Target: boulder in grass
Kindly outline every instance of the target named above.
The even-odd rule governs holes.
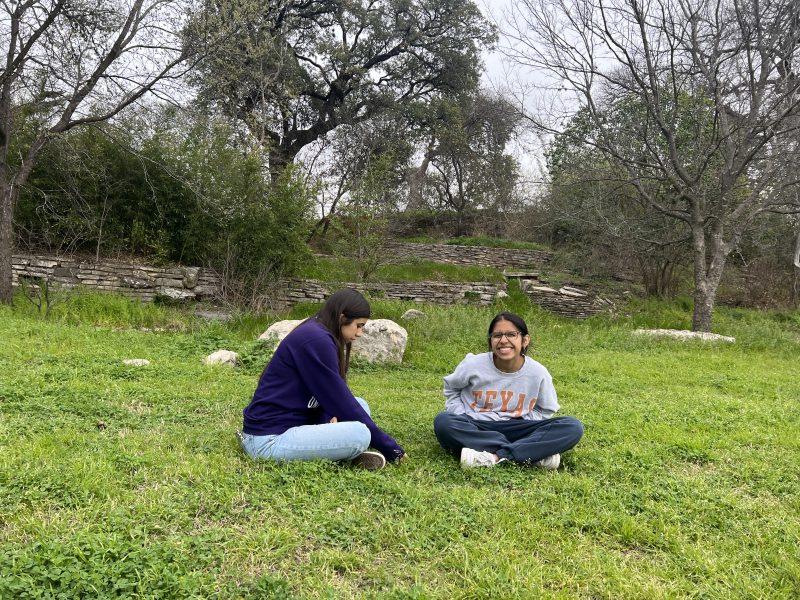
[[[399,325],[388,319],[378,319],[368,321],[364,328],[364,333],[352,346],[353,355],[368,362],[402,362],[403,357],[408,337],[407,331]],[[303,320],[286,320],[273,323],[258,339],[264,341],[275,341],[279,343],[296,327],[300,324]]]
[[[388,319],[376,319],[368,321],[364,328],[363,334],[357,341],[353,343],[352,350],[355,356],[368,362],[391,362],[398,363],[402,362],[408,338],[408,333],[403,327]]]
[[[207,365],[223,365],[232,367],[236,366],[239,357],[236,352],[225,350],[218,350],[205,358],[203,362]]]
[[[415,319],[424,318],[428,316],[422,311],[415,309],[408,309],[400,318],[403,320],[411,320]]]
[[[279,343],[295,328],[304,320],[283,320],[272,324],[265,332],[260,335],[258,339],[266,342],[273,341]]]
[[[731,343],[735,343],[735,337],[727,336],[705,332],[697,332],[685,330],[659,329],[637,329],[632,332],[636,335],[647,335],[657,337],[672,337],[678,339],[685,340],[698,339],[704,341]]]
[[[123,364],[130,366],[140,367],[149,365],[150,361],[146,359],[123,359]]]

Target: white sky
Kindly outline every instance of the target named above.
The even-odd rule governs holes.
[[[484,54],[485,71],[482,78],[484,87],[507,96],[515,98],[517,104],[522,104],[528,111],[532,106],[528,101],[532,82],[535,88],[535,74],[523,67],[511,63],[499,50]],[[541,185],[544,171],[543,148],[543,141],[529,131],[522,133],[510,149],[521,165],[522,186],[531,191]],[[503,38],[502,31],[503,13],[514,0],[476,0],[479,7],[487,18],[497,26],[500,38],[498,48],[509,42]]]

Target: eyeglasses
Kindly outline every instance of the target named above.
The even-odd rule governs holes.
[[[513,331],[509,332],[497,332],[490,335],[491,340],[496,341],[500,341],[504,337],[510,341],[517,339],[517,337],[521,335],[519,331]]]

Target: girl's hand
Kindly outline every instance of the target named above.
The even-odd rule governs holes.
[[[336,418],[335,416],[331,418],[330,423],[337,423],[338,421],[337,416]]]

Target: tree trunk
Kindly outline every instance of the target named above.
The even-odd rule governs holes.
[[[296,154],[290,151],[280,147],[274,147],[269,153],[268,158],[269,162],[270,186],[274,186],[289,164],[293,162]]]
[[[404,177],[409,187],[408,201],[405,210],[408,212],[424,208],[425,205],[423,197],[423,186],[425,178],[431,159],[429,153],[426,153],[421,165],[417,167],[409,167],[406,171]]]
[[[699,332],[710,332],[711,328],[716,292],[716,286],[712,287],[707,281],[702,284],[696,281],[694,293],[694,305],[692,323],[692,330]]]
[[[727,258],[730,252],[730,245],[724,242],[720,231],[715,232],[711,237],[711,249],[706,248],[706,234],[702,225],[696,224],[692,228],[694,257],[694,304],[692,324],[692,330],[700,332],[711,332],[712,320],[717,291],[721,280]],[[707,263],[707,253],[711,253],[711,261]]]
[[[39,152],[45,145],[50,138],[47,133],[41,133],[31,145],[23,162],[15,176],[10,176],[7,160],[8,149],[7,145],[0,148],[0,209],[0,304],[11,304],[13,295],[12,284],[12,257],[15,245],[15,241],[13,221],[16,202],[21,188],[26,182],[32,170]],[[5,131],[9,131],[8,124]]]
[[[796,239],[795,250],[793,261],[794,266],[798,269],[800,269],[800,231],[799,231]]]
[[[14,203],[13,188],[4,180],[0,185],[0,304],[12,304],[12,258],[14,246],[13,221]]]

